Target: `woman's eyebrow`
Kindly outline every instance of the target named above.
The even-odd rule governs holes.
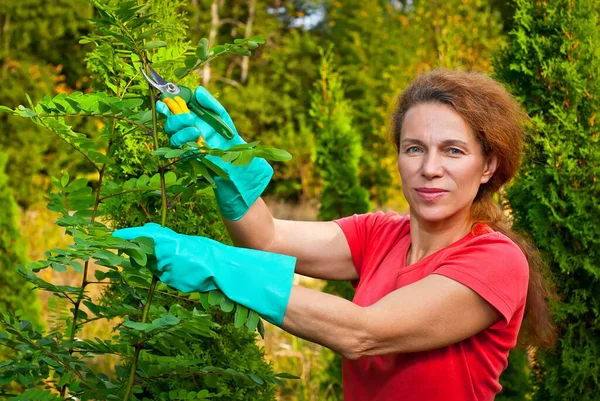
[[[443,140],[440,144],[443,146],[453,146],[451,145],[467,147],[468,143],[462,140],[458,139],[445,139],[447,140]],[[403,145],[414,144],[425,146],[424,142],[418,139],[414,138],[404,138],[401,142]]]

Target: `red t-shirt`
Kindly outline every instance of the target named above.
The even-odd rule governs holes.
[[[343,361],[344,401],[454,401],[490,401],[501,389],[498,378],[506,367],[509,350],[516,345],[518,332],[523,318],[529,275],[527,259],[518,246],[508,238],[484,224],[477,225],[471,234],[406,268],[406,254],[411,241],[409,216],[380,212],[371,214],[355,215],[337,220],[347,239],[359,278],[354,284],[356,291],[353,302],[361,306],[372,305],[389,293],[434,273],[448,277],[472,289],[499,311],[503,317],[499,322],[477,334],[458,343],[431,351],[384,355]]]

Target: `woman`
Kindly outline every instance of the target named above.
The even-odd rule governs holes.
[[[161,280],[183,291],[222,290],[228,297],[260,313],[266,319],[293,334],[333,349],[343,355],[344,400],[492,400],[501,389],[498,378],[506,367],[509,350],[515,346],[523,318],[527,316],[530,343],[551,344],[554,334],[545,300],[551,295],[541,275],[541,263],[533,248],[512,231],[492,196],[518,172],[526,114],[519,105],[497,82],[482,74],[436,70],[418,77],[400,97],[393,118],[393,140],[396,147],[403,191],[410,207],[410,214],[378,213],[351,216],[331,222],[303,222],[276,220],[260,197],[273,172],[263,159],[256,159],[247,166],[234,167],[216,160],[229,173],[230,181],[217,178],[216,197],[231,236],[239,248],[229,247],[206,238],[181,235],[155,224],[116,231],[115,235],[128,240],[144,235],[155,240],[157,263],[154,269]],[[165,128],[174,147],[202,136],[210,147],[225,148],[244,141],[237,135],[230,143],[175,102],[157,104],[160,112],[168,116]],[[333,280],[350,280],[357,290],[353,302],[292,284],[293,272],[312,277]],[[214,110],[234,129],[233,123],[221,105],[201,87],[194,92],[201,105]]]

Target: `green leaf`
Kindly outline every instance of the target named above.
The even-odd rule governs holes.
[[[178,149],[171,149],[171,150],[165,153],[164,156],[165,158],[169,159],[179,157],[186,153],[187,152],[186,150]]]
[[[167,147],[162,147],[150,153],[153,155],[159,156],[163,156],[174,149]]]
[[[125,249],[124,252],[125,253],[129,256],[133,258],[140,266],[146,266],[147,262],[147,254],[137,249]]]
[[[249,41],[246,43],[246,47],[249,49],[255,49],[259,47],[258,43],[257,43],[253,41]]]
[[[188,72],[188,68],[184,67],[179,67],[181,68],[177,68],[174,70],[174,74],[177,78],[181,78]]]
[[[67,171],[64,171],[60,180],[61,188],[63,188],[68,184],[69,180],[69,175]]]
[[[253,151],[255,157],[261,157],[268,160],[286,162],[292,159],[292,155],[288,152],[284,150],[274,148],[266,147],[255,149]]]
[[[239,304],[238,303],[236,310],[234,318],[234,325],[237,329],[238,328],[242,327],[246,321],[249,312],[247,308]]]
[[[149,255],[153,255],[155,253],[154,248],[154,242],[151,238],[145,237],[139,237],[135,239],[132,241],[136,243],[140,246],[140,250],[145,253]]]
[[[226,49],[226,47],[222,45],[219,45],[212,48],[211,51],[214,55],[217,55],[223,53]]]
[[[87,178],[78,178],[70,183],[65,189],[65,192],[70,192],[78,190],[83,188],[87,186],[88,180]]]
[[[246,322],[246,326],[249,331],[252,332],[256,330],[258,323],[260,319],[259,315],[254,311],[250,310],[249,313],[248,318]]]
[[[105,277],[106,279],[106,273],[104,271],[100,270],[96,270],[94,273],[94,277],[99,281],[102,281]]]
[[[157,48],[166,47],[167,46],[167,42],[161,41],[148,41],[144,46],[144,48],[149,49],[153,49]]]
[[[212,397],[213,394],[208,391],[209,390],[204,389],[200,391],[199,391],[197,395],[197,399],[205,399],[211,397]]]
[[[229,313],[234,310],[235,303],[228,298],[226,297],[224,297],[221,302],[220,305],[221,310],[227,313]]]
[[[150,331],[157,328],[157,326],[151,323],[146,323],[130,321],[126,321],[122,323],[123,326],[134,329],[134,330],[143,331]]]
[[[248,50],[244,48],[236,47],[232,47],[230,50],[231,53],[244,56],[249,56],[252,54],[251,51]]]
[[[203,163],[196,159],[194,159],[190,161],[192,165],[197,174],[207,179],[213,186],[217,184],[216,183],[211,175],[206,168]]]
[[[42,269],[47,267],[50,266],[51,262],[49,261],[38,261],[34,262],[31,262],[26,264],[26,268],[30,270],[34,270],[34,271]]]
[[[203,164],[215,173],[220,177],[224,179],[229,179],[229,178],[226,172],[220,167],[211,161],[207,158],[203,158],[202,161]]]
[[[199,294],[199,298],[203,308],[206,310],[209,309],[210,305],[208,301],[208,293],[206,292]]]
[[[180,197],[180,202],[183,203],[187,203],[192,197],[196,192],[196,186],[194,185],[191,186],[186,188],[182,193]]]
[[[255,382],[260,385],[264,384],[264,382],[260,377],[256,376],[258,375],[252,374],[251,373],[247,375]]]
[[[159,173],[155,173],[157,174],[153,175],[149,182],[149,187],[152,188],[161,188],[161,178]]]
[[[0,105],[0,111],[8,112],[12,113],[14,112],[13,109],[10,108],[5,106]]]
[[[244,152],[240,152],[240,154],[238,158],[231,164],[235,165],[247,166],[254,158],[253,152],[251,151],[242,151]]]
[[[257,330],[262,339],[264,339],[265,333],[265,328],[262,320],[260,318],[257,326]]]
[[[123,259],[119,256],[107,250],[101,249],[93,253],[91,256],[92,257],[99,261],[104,262],[112,266],[114,266],[118,265],[123,262],[122,261]]]
[[[139,189],[146,187],[150,180],[150,178],[146,175],[145,174],[143,175],[137,179],[136,188]]]
[[[290,374],[290,373],[283,372],[281,373],[275,374],[274,376],[279,378],[292,379],[299,379],[301,378],[295,375]]]
[[[197,47],[196,50],[196,55],[199,59],[203,61],[207,58],[208,52],[209,41],[205,38],[202,38],[199,42]]]
[[[215,305],[221,302],[224,296],[222,292],[217,290],[213,290],[209,292],[208,301],[210,305]]]
[[[198,60],[197,57],[193,56],[188,56],[184,61],[184,63],[186,67],[191,69],[192,68],[195,66]]]
[[[177,176],[173,171],[169,171],[165,173],[165,182],[166,186],[171,186],[175,184],[177,180]]]
[[[226,153],[221,157],[224,162],[228,162],[229,163],[238,158],[241,152],[237,151],[233,151],[235,152],[228,152]]]
[[[253,36],[255,37],[248,38],[248,42],[249,41],[255,42],[259,44],[264,44],[265,42],[265,41],[262,37],[258,36]]]
[[[88,150],[88,155],[91,160],[97,163],[106,164],[110,164],[108,165],[114,164],[113,160],[107,156],[98,152],[91,150],[89,152]]]
[[[212,388],[217,387],[218,377],[216,374],[207,374],[205,375],[204,376],[204,380],[207,387]]]
[[[83,266],[78,261],[72,260],[68,263],[78,272],[81,273],[83,272]]]
[[[59,272],[63,272],[67,271],[67,267],[63,264],[57,263],[52,263],[51,266],[55,271]]]

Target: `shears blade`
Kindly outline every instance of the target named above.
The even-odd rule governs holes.
[[[165,80],[150,66],[149,67],[150,73],[152,78],[148,77],[143,68],[144,67],[140,67],[140,71],[149,84],[164,94],[167,93],[177,95],[175,94],[179,94],[180,90],[178,86],[172,83]]]

